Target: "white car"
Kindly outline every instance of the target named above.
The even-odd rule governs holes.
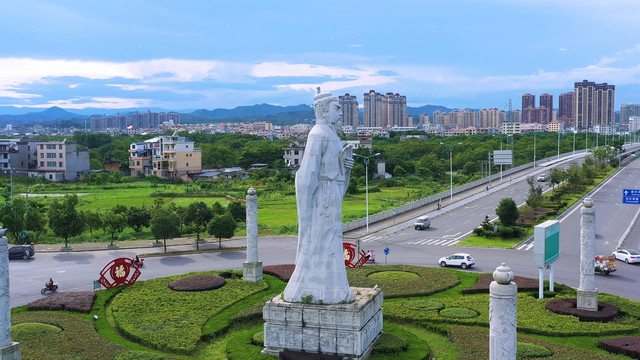
[[[623,261],[628,264],[631,263],[639,263],[640,261],[640,253],[638,250],[632,249],[620,249],[615,251],[611,254],[617,259],[615,260],[619,260]]]
[[[459,266],[464,269],[465,268],[470,267],[476,263],[473,258],[470,254],[462,253],[457,253],[449,256],[440,258],[439,261],[439,265],[443,267],[448,266]]]
[[[537,181],[540,182],[546,182],[547,180],[547,176],[546,174],[542,174],[538,176]]]

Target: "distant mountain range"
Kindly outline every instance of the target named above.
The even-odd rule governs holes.
[[[219,109],[209,110],[203,109],[181,113],[181,123],[242,122],[269,121],[279,125],[293,124],[304,122],[312,122],[315,118],[313,109],[309,105],[280,106],[265,104],[259,104],[251,106],[242,106],[231,109]],[[83,122],[90,117],[90,114],[100,114],[113,115],[117,113],[127,115],[137,111],[142,112],[150,111],[159,112],[171,112],[163,109],[123,109],[117,110],[91,109],[92,113],[88,113],[88,109],[82,109],[82,114],[68,111],[59,107],[52,107],[38,112],[35,108],[30,109],[0,106],[0,126],[39,123],[45,125],[50,122],[63,120],[79,122]],[[407,107],[407,115],[417,116],[424,114],[431,114],[438,109],[448,113],[453,110],[443,106],[427,105],[420,107]],[[362,117],[362,109],[359,113]],[[29,110],[33,111],[24,113]]]

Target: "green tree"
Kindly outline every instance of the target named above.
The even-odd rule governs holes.
[[[555,192],[555,188],[556,184],[557,186],[565,180],[566,176],[564,169],[561,169],[556,167],[556,168],[551,169],[549,177],[549,181],[552,186]]]
[[[75,208],[78,202],[77,195],[67,195],[62,199],[53,199],[50,205],[48,214],[49,220],[49,226],[56,236],[64,238],[64,247],[68,249],[68,238],[75,236],[80,235],[84,229],[85,225],[85,219]]]
[[[246,206],[239,202],[235,201],[230,201],[227,206],[227,210],[233,217],[238,223],[247,221],[246,220]]]
[[[496,210],[496,214],[498,215],[501,224],[505,226],[514,226],[516,223],[516,221],[519,217],[519,212],[517,206],[515,202],[512,198],[502,198]]]
[[[526,181],[529,186],[529,194],[526,200],[526,204],[533,209],[538,208],[542,202],[543,198],[542,196],[543,190],[541,186],[536,184],[536,179],[532,176],[526,177]]]
[[[225,213],[226,211],[224,207],[217,201],[213,203],[211,207],[215,215],[221,215]]]
[[[140,232],[142,227],[149,227],[151,218],[151,211],[147,207],[143,206],[142,207],[130,206],[127,210],[126,214],[127,218],[127,225],[132,228],[137,232]]]
[[[99,212],[91,210],[87,210],[82,212],[86,222],[87,227],[89,230],[91,235],[93,230],[101,229],[102,225],[102,216]]]
[[[219,247],[221,247],[221,238],[230,238],[234,235],[237,224],[232,215],[227,212],[222,215],[216,216],[213,218],[209,224],[208,231],[211,235],[219,239]]]
[[[16,197],[12,203],[4,204],[0,210],[0,220],[7,231],[13,237],[16,244],[19,242],[20,235],[25,229],[25,214],[26,208],[24,199]]]
[[[146,176],[146,179],[152,183],[154,190],[154,192],[157,187],[157,185],[161,180],[162,182],[162,178],[154,174],[153,174]]]
[[[102,226],[105,231],[110,234],[110,240],[111,238],[110,246],[114,246],[113,245],[114,238],[116,233],[121,233],[126,226],[127,222],[127,217],[123,214],[110,211],[104,217]]]
[[[567,173],[566,179],[568,184],[573,188],[574,188],[582,183],[582,176],[581,172],[580,167],[574,164],[573,164],[567,170],[566,169]]]
[[[47,220],[39,207],[35,206],[32,206],[27,213],[26,216],[25,226],[26,230],[32,231],[36,242],[38,241],[41,233],[44,232],[47,222]]]
[[[156,240],[162,239],[164,244],[164,251],[166,254],[166,243],[167,239],[172,239],[180,235],[180,229],[179,231],[180,221],[178,215],[165,208],[161,208],[155,211],[150,222],[150,229]]]
[[[195,202],[190,204],[189,203],[185,216],[185,223],[193,225],[195,229],[197,237],[196,244],[197,250],[199,250],[199,243],[200,239],[199,234],[206,229],[207,224],[213,219],[214,215],[213,211],[203,202]]]

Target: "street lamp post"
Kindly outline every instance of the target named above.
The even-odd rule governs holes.
[[[535,170],[536,164],[536,132],[534,129],[533,134],[534,138],[533,155],[533,167]]]
[[[376,156],[380,155],[380,153],[378,153],[368,156],[364,156],[357,154],[353,154],[353,155],[358,157],[362,157],[365,165],[365,177],[366,209],[366,231],[368,234],[369,228],[369,221],[368,200],[368,167],[369,159]]]
[[[573,155],[575,155],[575,139],[576,131],[574,128],[573,135]]]
[[[439,143],[442,145],[449,146],[450,158],[450,204],[452,204],[452,174],[453,176],[452,169],[452,150],[455,145],[458,145],[462,143],[460,142],[456,144],[446,144],[443,142]]]
[[[559,160],[560,154],[560,130],[558,127],[558,150],[557,157]]]

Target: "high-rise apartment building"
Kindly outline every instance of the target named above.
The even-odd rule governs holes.
[[[630,117],[635,116],[637,117],[640,116],[640,104],[622,104],[620,107],[620,124],[624,125],[629,124],[629,121]]]
[[[433,123],[436,124],[441,125],[445,125],[445,121],[448,121],[448,117],[444,111],[442,110],[435,110],[433,114]]]
[[[573,126],[574,112],[574,92],[567,92],[559,95],[558,118],[556,119],[565,123],[566,127],[569,125]]]
[[[522,96],[522,121],[526,123],[530,123],[535,122],[534,120],[537,115],[536,112],[536,104],[535,95],[529,94],[531,93],[527,93]]]
[[[343,125],[348,125],[354,127],[354,128],[360,125],[359,120],[359,113],[358,102],[356,96],[353,96],[348,93],[344,95],[338,97],[339,103],[342,109],[343,115]]]
[[[540,96],[540,123],[545,124],[550,124],[553,120],[553,108],[554,110],[553,101],[553,95],[547,94],[549,93],[545,93]]]
[[[479,110],[478,117],[479,117],[478,122],[479,127],[484,128],[500,128],[502,123],[506,121],[506,112],[502,110],[495,108],[491,108],[487,109],[483,109]]]
[[[383,95],[372,90],[364,94],[364,101],[363,124],[366,127],[381,127],[408,126],[406,111],[406,97],[398,94],[390,93]]]
[[[597,125],[612,125],[615,121],[615,85],[610,85],[606,83],[597,84],[584,79],[583,81],[574,83],[574,97],[575,101],[574,114],[574,122],[577,129],[581,130],[585,130]]]

